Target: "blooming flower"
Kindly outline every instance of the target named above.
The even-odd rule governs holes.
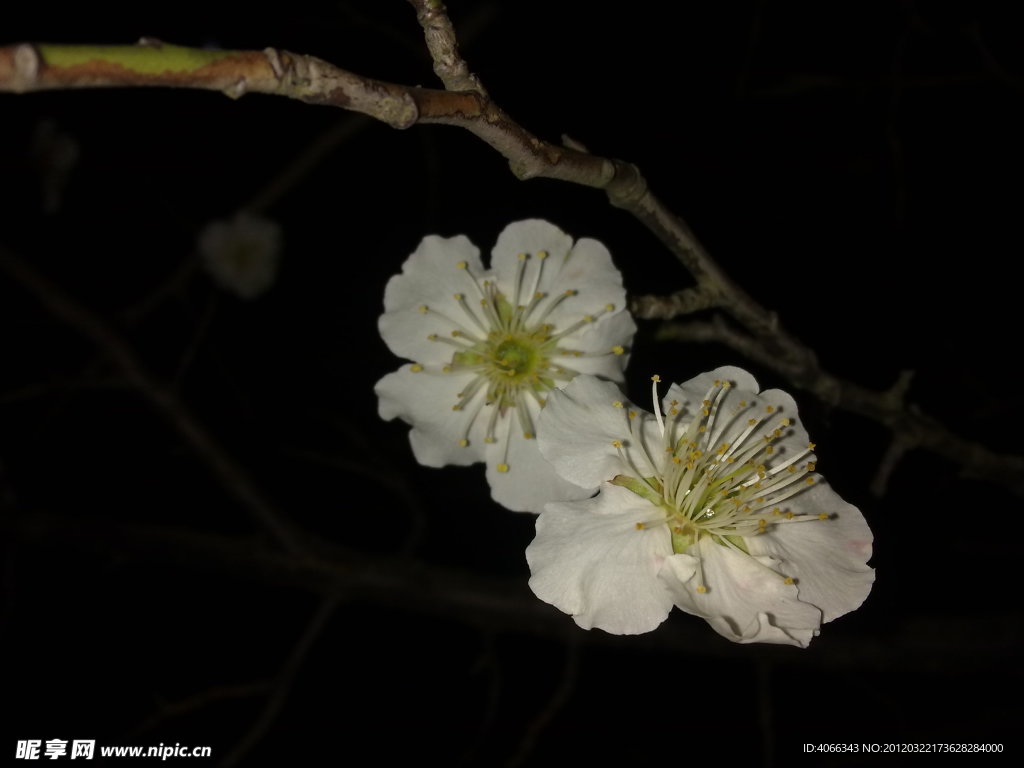
[[[532,574],[530,586],[541,599],[572,615],[581,628],[597,627],[618,635],[648,632],[664,620],[673,606],[706,619],[717,632],[736,642],[766,642],[807,646],[823,624],[859,607],[871,589],[875,572],[865,564],[871,554],[872,535],[860,511],[844,501],[816,475],[814,446],[797,420],[793,398],[778,389],[762,392],[749,372],[727,366],[671,387],[660,409],[655,382],[655,414],[643,412],[622,400],[617,389],[590,377],[580,376],[562,391],[552,394],[540,420],[540,449],[565,479],[583,486],[601,484],[600,494],[591,499],[549,504],[536,522],[537,535],[525,552]]]
[[[200,233],[198,246],[203,265],[214,281],[226,290],[244,299],[254,299],[266,292],[271,286],[276,278],[282,245],[281,227],[275,222],[246,212],[241,212],[231,219],[211,221]]]
[[[597,483],[579,484],[559,478],[537,449],[535,422],[547,396],[582,372],[620,381],[635,326],[625,307],[625,293],[607,248],[593,239],[574,240],[555,226],[539,219],[511,223],[500,235],[492,253],[490,269],[484,268],[477,248],[465,237],[427,236],[387,285],[380,332],[393,353],[412,361],[376,384],[381,417],[388,420],[398,417],[411,424],[410,441],[417,460],[426,466],[463,465],[484,461],[494,500],[513,510],[539,512],[547,501],[582,498],[593,493]]]

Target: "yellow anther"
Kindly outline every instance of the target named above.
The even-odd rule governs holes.
[[[795,473],[797,470],[796,466],[792,465],[791,465],[787,467],[787,471],[790,473]]]
[[[509,470],[509,464],[501,463],[496,466],[496,471],[500,473],[507,473]]]
[[[774,413],[776,409],[774,405],[769,405],[765,407],[765,412],[769,414]]]
[[[701,433],[705,433],[706,431],[706,427],[705,425],[701,425],[698,429],[699,432]]]
[[[705,409],[702,409],[702,415],[705,416],[709,416],[709,411],[707,408],[703,408]]]
[[[815,450],[816,446],[816,444],[812,442],[810,442],[807,446],[809,450]]]
[[[530,439],[534,439],[535,435],[531,432],[524,432],[523,435],[524,438],[529,440]]]
[[[459,446],[463,447],[467,447],[469,445],[469,441],[465,439],[460,439],[458,442]]]
[[[517,257],[519,261],[525,261],[528,257],[526,253],[519,253]]]
[[[728,381],[726,381],[722,383],[723,390],[724,389],[726,389],[731,388],[732,384]]]
[[[629,411],[628,414],[629,419],[635,419],[637,415],[638,415],[636,411]]]
[[[767,527],[767,521],[763,519],[762,519],[758,521],[758,525],[761,530],[765,530]]]
[[[450,365],[446,365],[442,367],[442,372],[445,373],[449,373],[453,370],[452,369]]]
[[[740,407],[746,407],[747,405],[747,401],[743,400],[741,400],[739,404]]]
[[[722,381],[720,380],[716,380],[712,383],[715,387],[719,387],[722,386]]]
[[[696,587],[696,591],[701,594],[703,594],[707,593],[707,589],[705,585],[699,585]]]
[[[539,291],[534,294],[534,298],[536,299],[540,299],[544,298],[545,294],[546,293],[540,292]]]
[[[678,415],[679,411],[679,409],[675,407],[671,407],[669,411],[670,415]]]
[[[417,373],[423,371],[423,366],[419,364],[414,364],[410,366],[410,371],[414,373]]]
[[[427,339],[431,341],[437,341],[438,339],[438,335],[432,333],[427,336]]]
[[[651,377],[651,381],[658,383],[660,383],[661,379],[659,375],[656,374]]]
[[[537,258],[541,260],[548,258],[548,252],[542,250],[537,253]]]
[[[495,437],[487,436],[484,438],[484,442],[488,444],[493,444],[497,442]]]
[[[426,305],[421,305],[417,308],[419,312],[425,314],[429,311],[429,307]]]
[[[468,265],[469,264],[465,261],[461,261],[456,264],[457,269],[467,269]]]
[[[615,307],[615,305],[610,303],[606,304],[604,308],[606,312],[610,312],[614,311]]]
[[[813,477],[807,477],[805,481],[807,485],[811,485],[815,483],[815,478]]]
[[[647,527],[645,523],[641,522],[637,522],[635,525],[636,530],[643,530]]]
[[[815,471],[816,467],[816,463],[814,462],[809,462],[807,465],[807,471],[811,472]]]
[[[793,512],[786,512],[785,516],[787,520],[792,520],[795,516]]]
[[[773,446],[768,445],[765,449],[765,453],[769,455],[773,453],[774,453],[774,446]]]
[[[711,401],[708,399],[704,399],[706,400],[703,400],[702,404],[705,408],[709,408],[711,405]]]
[[[821,513],[817,516],[819,520],[825,520],[829,519],[829,515],[826,513]]]
[[[670,406],[672,406],[674,407],[679,405],[679,401],[674,399],[671,401],[670,402]]]
[[[673,456],[672,461],[676,464],[678,465],[682,463],[682,462],[681,458],[677,456]]]
[[[782,514],[781,513],[781,509],[777,507],[772,509],[772,514],[777,516]]]
[[[787,427],[791,425],[791,422],[789,418],[784,418],[780,421],[780,425],[784,427]]]
[[[460,404],[456,404],[452,406],[452,410],[455,411],[459,411],[463,410],[463,406]]]
[[[612,441],[612,446],[617,448],[621,448],[622,444],[620,440],[617,439]]]
[[[488,301],[485,299],[481,299],[480,301],[480,305],[485,307],[488,305]]]
[[[786,577],[783,582],[787,585],[792,585],[796,582],[795,581],[792,577]]]
[[[453,293],[453,298],[457,301],[462,301],[464,298],[464,294],[460,293],[455,293],[454,295]]]
[[[590,315],[586,315],[583,317],[583,321],[589,323],[593,323],[595,319],[594,316]]]
[[[748,420],[748,426],[753,426],[757,424],[758,423],[757,419],[752,418]]]
[[[624,354],[625,350],[621,345],[616,345],[611,348],[611,352],[616,355],[620,355]]]
[[[565,296],[570,297],[578,295],[578,291],[574,289],[567,289],[564,293]]]
[[[461,331],[457,330],[453,330],[452,332],[451,330],[451,336],[457,338],[463,335]]]

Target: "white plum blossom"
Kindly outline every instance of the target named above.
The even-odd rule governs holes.
[[[221,287],[243,299],[254,299],[265,293],[272,285],[277,274],[282,245],[281,227],[275,221],[242,211],[230,219],[213,221],[206,225],[199,235],[198,247],[204,268]]]
[[[723,367],[671,388],[659,409],[654,376],[654,415],[625,402],[615,387],[584,375],[550,397],[541,418],[539,443],[543,453],[566,480],[584,486],[601,485],[595,498],[549,504],[536,522],[536,537],[525,552],[532,573],[530,585],[537,596],[567,613],[583,628],[597,627],[616,635],[648,632],[665,620],[673,606],[707,620],[716,631],[736,643],[763,642],[807,646],[823,624],[859,607],[871,589],[875,573],[866,563],[871,556],[872,534],[859,510],[841,499],[816,473],[814,446],[796,418],[796,402],[780,389],[761,392],[755,379],[741,368]]]
[[[418,462],[431,467],[484,463],[494,499],[511,510],[539,512],[547,501],[577,499],[592,495],[598,483],[577,483],[561,479],[538,452],[536,420],[549,394],[583,373],[621,382],[635,325],[625,306],[625,290],[607,249],[598,241],[585,238],[577,241],[544,220],[525,220],[508,225],[499,236],[487,268],[481,262],[479,250],[465,237],[426,236],[385,288],[385,311],[378,324],[385,342],[396,355],[413,361],[376,383],[381,418],[400,418],[411,425],[410,442]]]

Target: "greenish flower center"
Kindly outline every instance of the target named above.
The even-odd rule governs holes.
[[[636,524],[639,530],[667,524],[674,554],[692,553],[694,544],[708,536],[716,543],[749,554],[747,538],[763,534],[777,524],[829,520],[827,514],[796,514],[784,503],[815,482],[815,461],[799,462],[813,452],[813,444],[773,463],[776,443],[791,425],[790,418],[775,418],[775,405],[757,409],[754,401],[741,400],[733,406],[723,403],[731,384],[717,381],[698,406],[689,424],[680,424],[678,403],[673,401],[662,418],[655,388],[660,379],[655,375],[653,391],[655,414],[662,437],[661,451],[649,452],[634,430],[637,412],[629,410],[627,419],[628,437],[612,441],[627,465],[634,469],[634,475],[621,474],[610,481],[649,501],[657,509],[651,521]],[[697,591],[707,591],[702,583]],[[625,409],[619,401],[614,406]]]
[[[518,377],[532,372],[534,364],[538,357],[538,350],[526,339],[517,337],[508,339],[500,343],[494,351],[493,360],[494,365],[500,370],[506,371],[510,376]]]

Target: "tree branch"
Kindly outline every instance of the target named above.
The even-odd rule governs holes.
[[[903,372],[890,390],[878,392],[847,382],[821,369],[815,360],[812,365],[804,365],[773,355],[760,341],[729,326],[720,317],[712,321],[694,321],[683,323],[667,323],[658,331],[658,338],[665,340],[721,343],[781,375],[802,389],[814,394],[826,403],[869,418],[889,428],[899,443],[899,453],[884,460],[889,466],[875,483],[875,488],[881,488],[899,457],[914,447],[926,448],[961,467],[965,475],[1007,488],[1019,496],[1024,496],[1024,456],[998,453],[977,442],[960,437],[932,418],[907,405],[904,401],[910,377],[907,372]]]
[[[126,341],[100,318],[81,305],[17,257],[0,248],[0,271],[6,272],[41,303],[53,316],[92,341],[119,372],[172,426],[218,479],[226,490],[244,507],[261,527],[273,536],[286,551],[298,553],[304,550],[298,535],[263,494],[245,471],[206,429],[172,390],[147,370]]]
[[[884,397],[820,371],[815,353],[782,327],[776,314],[762,306],[726,275],[681,219],[670,212],[650,191],[635,165],[543,141],[513,120],[488,96],[459,55],[452,26],[440,0],[409,0],[416,9],[436,71],[447,87],[469,89],[443,91],[394,85],[353,74],[315,57],[268,48],[263,51],[212,51],[179,47],[144,39],[137,46],[75,46],[22,44],[0,48],[0,91],[26,92],[46,89],[138,85],[200,88],[221,91],[234,99],[248,92],[266,93],[357,111],[401,129],[420,123],[452,125],[469,131],[503,155],[518,179],[551,178],[605,190],[611,204],[629,211],[659,238],[693,277],[697,284],[666,299],[640,298],[634,303],[644,317],[663,317],[718,306],[747,330],[740,334],[722,326],[692,325],[674,337],[722,341],[832,404],[863,414],[893,429],[908,429],[919,445],[953,460],[972,474],[1024,493],[1024,456],[999,456],[977,444],[961,439],[928,418],[893,406]]]
[[[705,657],[750,661],[751,647],[727,642],[694,616],[674,615],[656,632],[626,637],[579,629],[568,616],[535,598],[525,586],[525,578],[508,580],[435,564],[405,556],[381,559],[338,547],[320,557],[284,552],[247,539],[170,527],[115,523],[36,513],[24,516],[0,515],[0,535],[20,548],[30,545],[92,554],[97,557],[133,558],[144,563],[293,588],[330,598],[342,592],[347,599],[395,608],[405,613],[441,616],[487,630],[508,630],[574,642],[667,652],[684,652],[692,658]],[[760,646],[757,656],[789,665],[911,670],[954,669],[969,675],[988,668],[1019,676],[1018,655],[1023,629],[1012,612],[975,621],[971,630],[990,639],[985,654],[978,654],[974,646],[952,638],[945,644],[935,626],[948,626],[949,616],[909,616],[893,633],[873,638],[827,631],[808,651],[781,646]]]

